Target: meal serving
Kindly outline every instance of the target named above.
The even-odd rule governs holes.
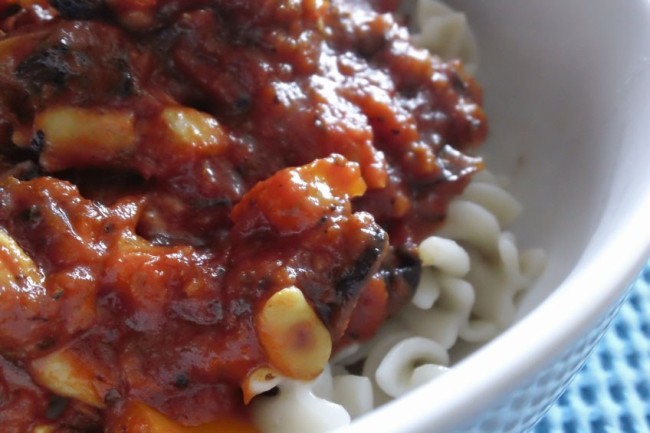
[[[330,358],[347,359],[348,372],[363,373],[358,359],[383,359],[364,344],[402,308],[431,308],[438,297],[450,301],[440,307],[448,312],[475,295],[463,279],[469,264],[515,243],[501,238],[499,213],[480,197],[512,207],[511,199],[490,181],[468,185],[484,164],[473,152],[488,132],[479,87],[458,61],[447,61],[413,45],[402,19],[393,15],[399,2],[374,0],[25,0],[0,2],[0,424],[5,432],[187,432],[272,431],[273,416],[292,412],[285,401],[299,385],[330,373]],[[490,313],[478,294],[476,311],[465,307],[461,335],[494,334],[486,322]],[[478,202],[494,213],[495,234],[474,236],[457,215],[480,215]],[[476,254],[449,239],[430,237],[437,229],[460,242],[477,243]],[[360,375],[343,378],[348,387],[370,390]],[[409,386],[387,384],[383,393],[403,393]],[[440,343],[420,336],[419,348]],[[430,323],[413,312],[415,327]],[[424,279],[442,288],[422,288]],[[517,284],[528,284],[525,271]]]

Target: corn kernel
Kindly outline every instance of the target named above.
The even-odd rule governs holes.
[[[291,378],[303,380],[310,380],[316,377],[323,371],[330,357],[332,346],[331,337],[328,330],[317,316],[299,289],[295,287],[290,287],[281,290],[270,297],[257,317],[256,330],[261,343],[272,365],[283,375]]]
[[[36,131],[41,131],[44,135],[46,144],[41,157],[41,162],[45,169],[51,171],[61,170],[79,165],[93,165],[120,161],[134,150],[137,138],[134,125],[135,121],[133,113],[129,111],[104,109],[100,110],[75,107],[54,107],[38,114],[35,119],[34,126]]]
[[[34,378],[38,383],[53,392],[59,395],[76,399],[95,407],[104,408],[104,401],[93,384],[94,374],[91,368],[79,360],[73,351],[66,348],[63,348],[44,357],[34,360],[31,364],[31,371]]]
[[[44,277],[33,261],[9,235],[0,229],[0,284],[3,288],[12,285],[21,285],[26,282],[36,285],[42,285],[44,281]]]
[[[171,133],[173,143],[199,150],[210,151],[218,154],[225,148],[226,136],[216,119],[210,115],[187,107],[168,107],[161,114],[162,119]]]

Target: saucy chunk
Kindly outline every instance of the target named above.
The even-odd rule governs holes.
[[[193,425],[233,431],[251,430],[246,405],[274,377],[313,380],[324,368],[331,354],[351,343],[370,338],[385,319],[408,300],[419,280],[420,264],[414,247],[443,221],[447,204],[483,165],[471,152],[487,134],[479,87],[457,61],[447,63],[410,45],[407,31],[390,12],[398,5],[393,1],[170,0],[0,1],[0,338],[0,419],[9,431],[48,432],[88,431],[133,432],[141,430],[190,432]]]

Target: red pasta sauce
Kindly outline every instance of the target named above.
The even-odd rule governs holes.
[[[444,220],[447,204],[482,166],[481,160],[467,154],[485,139],[486,129],[479,88],[457,62],[445,62],[410,44],[407,31],[391,13],[396,1],[288,0],[39,0],[0,2],[0,225],[5,238],[0,247],[0,393],[0,423],[4,432],[189,432],[250,430],[242,383],[260,367],[275,368],[268,346],[260,341],[259,316],[273,295],[288,287],[297,287],[328,333],[334,351],[372,336],[383,321],[409,299],[421,275],[415,246]],[[63,377],[61,368],[50,370],[52,358],[64,363],[85,392],[70,392],[50,384],[50,376]]]

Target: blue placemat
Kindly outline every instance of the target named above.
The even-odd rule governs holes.
[[[650,432],[650,261],[639,278],[633,285],[626,301],[615,318],[611,326],[578,375],[547,414],[531,432],[535,433],[580,433],[584,432],[603,433],[637,433]]]

